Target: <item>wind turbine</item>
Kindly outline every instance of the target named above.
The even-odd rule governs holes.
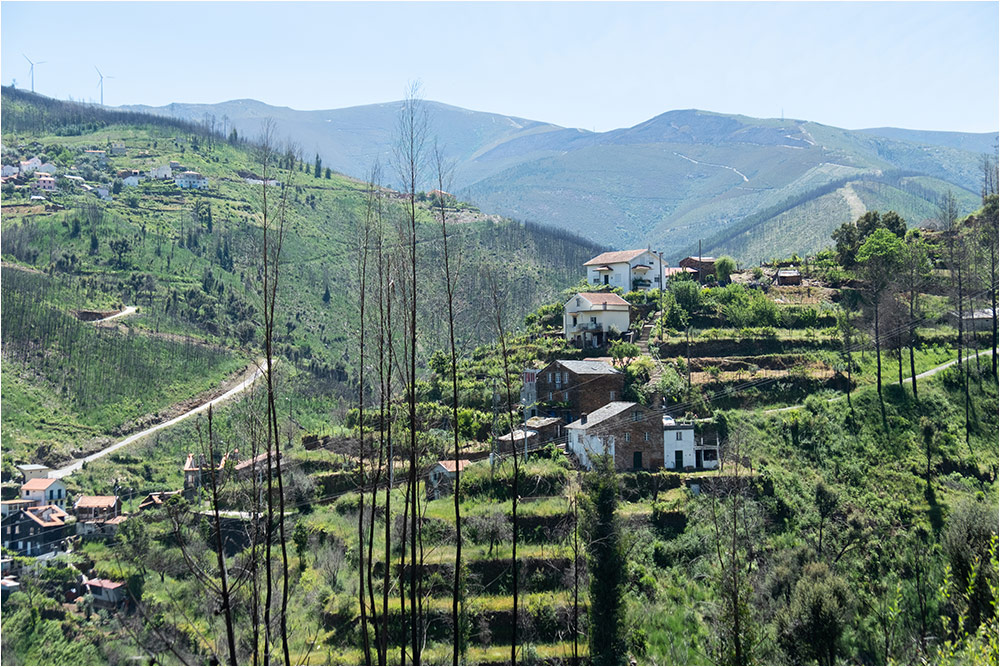
[[[34,94],[34,67],[37,65],[44,64],[48,61],[40,61],[36,63],[30,60],[26,55],[22,53],[22,54],[29,63],[30,65],[29,72],[31,80],[31,89]]]
[[[95,65],[95,69],[99,75],[100,79],[98,85],[101,91],[101,103],[102,107],[104,105],[103,100],[103,82],[105,78],[110,79],[116,78],[112,76],[105,77]]]

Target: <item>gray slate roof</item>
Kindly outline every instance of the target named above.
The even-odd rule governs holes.
[[[588,428],[598,424],[605,420],[620,414],[638,404],[634,402],[616,401],[605,405],[588,415],[586,425],[578,420],[567,426],[567,428]]]
[[[568,370],[580,375],[593,375],[616,374],[620,372],[604,362],[594,361],[558,360],[558,362]]]

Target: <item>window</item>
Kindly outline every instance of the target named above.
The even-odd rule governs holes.
[[[644,432],[644,441],[648,442],[650,440],[648,432]]]
[[[717,449],[705,449],[704,452],[703,457],[705,461],[717,461]]]
[[[582,303],[582,299],[578,297],[576,299],[576,307],[581,307]]]
[[[568,401],[568,397],[567,392],[564,391],[562,394],[562,400],[565,401],[563,402]]]
[[[550,372],[548,373],[547,374],[547,380],[550,384],[551,383],[553,379],[552,377],[552,373]]]
[[[572,318],[572,326],[576,327],[578,323],[578,318],[575,314]]]
[[[630,433],[626,431],[625,434],[625,442],[630,442]]]
[[[676,440],[682,440],[682,432],[680,431],[676,431]]]
[[[610,401],[615,401],[615,391],[610,391]]]
[[[633,422],[637,422],[641,421],[641,412],[637,410],[633,412]]]
[[[597,317],[595,316],[591,316],[590,318],[590,322],[594,324],[598,323],[597,322]]]
[[[551,401],[553,400],[553,392],[549,391],[551,392],[548,392],[548,400]]]

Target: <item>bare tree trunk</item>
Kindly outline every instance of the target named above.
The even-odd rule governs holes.
[[[460,622],[460,611],[462,568],[462,543],[460,497],[460,479],[459,400],[457,374],[457,354],[455,338],[454,285],[452,278],[449,253],[447,223],[444,196],[439,195],[439,210],[441,222],[447,303],[452,383],[452,425],[454,452],[455,476],[453,491],[456,534],[456,550],[452,605],[453,665],[458,665],[461,651]],[[437,173],[439,191],[445,192],[445,169],[441,153],[435,144],[434,155]]]
[[[519,463],[513,436],[511,439],[511,450],[510,457],[513,463],[512,500],[512,579],[513,611],[511,653],[511,664],[516,666],[516,655],[518,636],[518,602],[519,586],[517,552],[518,534],[518,516],[517,511],[518,499]],[[508,427],[512,429],[514,423],[510,416],[513,403],[509,371],[509,360],[503,318],[503,305],[495,275],[491,272],[490,276],[491,290],[495,322],[502,353],[502,363],[507,400],[505,405],[504,416]]]
[[[371,650],[369,638],[365,596],[365,552],[364,547],[365,477],[364,399],[365,379],[365,315],[367,276],[368,248],[373,208],[373,189],[370,185],[368,203],[361,233],[359,237],[359,252],[357,268],[358,273],[360,304],[359,355],[358,368],[358,427],[359,431],[358,468],[359,500],[358,523],[358,596],[360,615],[360,626],[365,664],[371,665]]]
[[[230,655],[230,665],[238,665],[235,641],[228,577],[223,546],[221,521],[219,507],[219,485],[214,458],[213,431],[213,410],[210,404],[208,412],[208,447],[211,487],[211,499],[214,516],[216,537],[217,561],[219,571],[222,606],[225,622],[228,647]]]

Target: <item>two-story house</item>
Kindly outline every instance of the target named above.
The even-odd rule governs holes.
[[[630,325],[630,304],[618,295],[610,292],[600,293],[578,293],[564,304],[564,335],[567,341],[571,341],[582,347],[598,347],[608,343],[609,334],[626,332]]]
[[[719,466],[719,445],[718,440],[706,442],[703,436],[696,436],[693,424],[677,422],[669,416],[663,416],[663,454],[666,468],[679,472],[685,469],[713,469]]]
[[[663,285],[663,278],[666,265],[661,254],[648,249],[629,250],[605,252],[584,263],[587,270],[587,284],[598,286],[618,287],[626,291],[656,289]]]
[[[46,505],[51,504],[65,510],[67,497],[65,484],[60,479],[46,478],[35,478],[24,483],[21,487],[20,499],[34,501],[36,505]]]
[[[117,496],[99,496],[81,495],[72,506],[78,521],[102,521],[115,518],[121,514],[121,499]]]
[[[204,189],[209,187],[208,179],[200,173],[192,171],[184,171],[175,178],[175,184],[180,188]]]
[[[624,374],[604,362],[596,361],[556,360],[535,374],[533,387],[526,387],[526,393],[532,394],[537,401],[537,415],[562,418],[566,423],[572,422],[585,412],[593,412],[609,402],[621,399],[624,388]],[[550,422],[544,426],[553,427]]]
[[[616,470],[655,470],[663,467],[664,459],[662,420],[659,412],[633,402],[612,401],[592,413],[581,415],[580,419],[567,426],[566,431],[568,435],[567,448],[573,452],[584,467],[591,468],[593,457],[603,455],[611,456]]]

